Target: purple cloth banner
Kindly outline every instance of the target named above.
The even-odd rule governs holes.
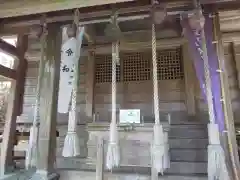
[[[204,27],[206,43],[209,63],[211,80],[212,86],[213,99],[216,123],[219,125],[219,129],[221,132],[225,129],[224,120],[224,116],[222,104],[221,99],[222,99],[221,94],[221,86],[220,75],[218,71],[219,67],[218,58],[215,47],[213,43],[213,26],[212,19],[210,15],[206,15],[205,18],[205,27]],[[203,54],[202,45],[201,32],[199,31],[193,30],[190,26],[187,16],[182,16],[182,18],[181,23],[184,30],[184,36],[188,39],[191,52],[193,57],[194,65],[196,72],[197,76],[199,80],[201,91],[205,101],[207,103],[205,86],[204,67]]]

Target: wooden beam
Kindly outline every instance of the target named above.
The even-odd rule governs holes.
[[[223,44],[222,35],[220,29],[219,15],[217,12],[214,18],[214,27],[215,37],[217,42],[216,46],[219,64],[219,69],[223,70],[225,72],[220,73],[221,86],[223,103],[224,115],[225,119],[226,131],[228,132],[220,134],[227,139],[227,142],[223,143],[228,147],[228,155],[230,156],[232,169],[233,171],[234,179],[239,180],[240,178],[240,171],[239,173],[240,165],[239,161],[238,148],[236,138],[234,123],[234,118],[232,104],[230,91],[229,86],[228,72],[226,66],[225,68],[224,48]]]
[[[119,6],[115,5],[119,12],[120,16],[124,14],[137,13],[144,12],[148,15],[151,8],[151,5],[145,1],[121,0],[117,0],[113,3],[124,2],[123,5]],[[40,24],[39,20],[41,16],[41,14],[33,16],[23,16],[16,18],[7,18],[2,22],[1,27],[8,28],[13,25],[14,26],[27,26],[38,25]],[[80,21],[82,22],[90,19],[94,20],[99,19],[102,17],[110,16],[113,10],[109,10],[109,6],[102,8],[93,7],[89,7],[84,10],[80,9],[81,14]],[[191,0],[176,0],[178,1],[165,2],[168,13],[168,15],[178,14],[184,11],[191,10],[192,8],[192,4]],[[64,22],[69,21],[67,22],[73,21],[72,10],[68,10],[70,11],[65,11],[60,13],[58,12],[51,12],[46,19],[47,23]],[[33,13],[30,12],[28,8],[24,6],[20,6],[19,8],[27,8],[27,11],[21,11],[21,13],[30,15],[31,14],[35,14],[39,10],[37,5],[41,1],[34,1],[37,7],[33,9]],[[81,7],[86,7],[86,4],[91,4],[94,0],[90,0],[85,3],[79,2],[81,5]],[[2,7],[8,4],[13,4],[7,2],[1,6],[0,19],[1,17],[1,13],[4,13],[4,10],[8,11]],[[111,4],[112,0],[108,0],[107,3],[103,3],[104,0],[100,0],[100,2],[97,2],[96,5],[101,4]],[[7,17],[15,17],[11,13],[17,11],[15,10],[7,13]],[[48,3],[41,2],[42,7],[43,6],[47,6]],[[230,6],[230,10],[236,7],[235,4]],[[201,4],[205,4],[209,1],[205,1]],[[236,4],[235,0],[231,2]],[[77,8],[75,5],[72,9]],[[223,7],[226,7],[225,2]],[[76,1],[78,0],[70,0],[72,1]],[[219,7],[220,5],[223,3],[219,3]],[[61,1],[59,4],[63,3]],[[72,4],[70,2],[68,5]],[[16,1],[13,3],[16,4]],[[27,0],[27,2],[29,1],[31,0]],[[12,6],[8,7],[9,8]]]
[[[8,78],[15,79],[16,79],[16,70],[6,67],[2,65],[0,65],[0,75]]]
[[[240,48],[240,44],[238,43],[239,44],[235,43],[231,43],[231,48],[233,57],[236,67],[237,73],[238,87],[240,90],[240,50],[239,52]]]
[[[240,2],[238,1],[231,1],[233,2],[222,3],[218,5],[217,6],[218,10],[220,11],[235,10],[239,10],[240,6]]]
[[[99,23],[104,17],[104,19],[109,18],[109,22],[110,21],[110,17],[112,14],[112,9],[107,8],[96,10],[96,8],[84,12],[80,11],[81,13],[80,20],[80,24],[89,24],[98,22]],[[16,18],[10,18],[4,19],[4,20],[1,25],[3,30],[3,28],[9,29],[10,27],[14,28],[15,27],[21,27],[32,26],[34,25],[39,26],[40,22],[39,23],[41,16],[27,16]],[[152,7],[151,5],[144,3],[146,4],[140,3],[133,3],[135,4],[128,6],[130,5],[121,6],[119,7],[117,6],[119,18],[123,15],[126,19],[126,16],[132,16],[137,14],[148,15],[149,17],[149,13]],[[72,11],[68,11],[70,12],[57,13],[57,14],[53,12],[47,16],[46,21],[48,24],[51,23],[61,23],[66,24],[71,23],[72,20],[73,22],[73,15]],[[168,2],[166,4],[168,15],[176,15],[184,11],[189,10],[190,10],[190,7],[191,3],[184,1],[178,1],[178,3]],[[140,2],[142,1],[137,1]]]
[[[21,16],[25,16],[35,14],[39,14],[57,11],[69,10],[77,8],[86,8],[90,9],[95,6],[100,6],[110,4],[117,4],[121,3],[121,4],[130,2],[134,2],[138,3],[140,1],[134,0],[87,0],[89,1],[81,0],[71,0],[51,1],[47,0],[39,1],[25,0],[24,2],[24,6],[23,6],[21,1],[14,0],[12,1],[6,1],[1,4],[0,18],[5,18]],[[216,4],[234,3],[238,1],[234,0],[201,0],[201,4]],[[164,1],[165,4],[169,4],[176,7],[180,7],[184,5],[188,5],[191,4],[191,0],[174,0],[176,1],[167,2],[169,1]],[[144,1],[149,3],[151,1]]]
[[[8,168],[12,168],[13,164],[13,155],[12,151],[13,151],[15,137],[16,127],[16,122],[17,116],[21,115],[20,114],[20,110],[22,105],[22,100],[21,100],[23,95],[22,92],[22,86],[24,86],[23,82],[23,78],[22,74],[26,72],[25,65],[25,61],[21,60],[17,63],[15,64],[18,64],[16,72],[16,76],[15,81],[12,81],[11,89],[6,117],[6,121],[5,123],[3,137],[3,141],[1,149],[0,168],[0,175],[3,176],[11,169]],[[18,48],[18,54],[20,54],[20,57],[24,58],[24,56],[25,52],[21,52],[22,48],[26,46],[23,44],[27,42],[22,38],[24,37],[18,37],[17,50]]]
[[[19,32],[31,35],[36,33],[39,29],[39,20],[40,16],[38,18],[30,20],[18,20],[10,21],[6,20],[5,19],[4,24],[0,24],[1,28],[0,29],[0,35],[10,35],[19,33]],[[227,17],[227,20],[225,15],[224,14],[221,18],[221,31],[230,33],[234,33],[240,30],[240,15],[238,16],[234,15],[236,16]],[[59,22],[63,22],[63,25],[70,24],[72,20],[72,15],[62,16],[64,15],[58,15],[60,16],[52,17],[53,16],[48,17],[47,22],[50,23]],[[105,11],[105,12],[92,13],[88,15],[81,15],[80,24],[90,23],[88,19],[95,20],[91,18],[96,18],[95,16],[99,15],[99,17],[102,13],[102,15],[107,14],[107,15],[103,17],[109,16],[107,17],[111,16],[109,11]],[[123,12],[123,16],[125,12],[131,12],[129,13],[136,11],[137,8],[132,8],[128,10],[126,9],[125,9],[119,12]],[[89,16],[89,18],[85,19],[84,16]],[[239,39],[239,36],[236,38]],[[143,31],[142,28],[141,31]],[[140,8],[142,7],[137,7]],[[91,24],[87,25],[88,26]]]
[[[70,9],[83,8],[94,6],[97,6],[109,4],[123,3],[125,2],[136,1],[134,0],[86,0],[71,0],[51,1],[47,0],[39,1],[25,0],[23,5],[21,1],[15,1],[17,0],[13,1],[5,1],[1,3],[0,19],[1,18],[13,17],[20,16],[24,16],[34,14],[40,14],[49,12],[54,11],[61,11]]]
[[[4,126],[3,136],[3,140],[1,148],[0,165],[0,175],[1,179],[11,168],[13,168],[12,158],[13,154],[12,153],[13,147],[15,143],[16,120],[17,112],[17,107],[18,101],[17,103],[18,97],[17,99],[18,93],[16,86],[17,88],[17,83],[13,81],[12,80],[11,89],[9,93],[8,106],[6,114],[6,120]]]
[[[191,56],[189,52],[189,47],[188,43],[185,43],[182,47],[182,52],[184,68],[184,74],[185,88],[185,92],[186,96],[185,99],[187,110],[188,115],[191,116],[195,116],[196,114],[196,108],[195,91],[195,82],[196,80],[194,74],[196,74],[194,71],[193,64],[191,60]]]
[[[36,173],[32,179],[50,179],[46,177],[52,173],[54,169],[54,164],[56,160],[56,128],[58,96],[59,83],[60,71],[60,61],[61,37],[62,35],[60,26],[56,25],[48,25],[47,43],[47,47],[44,53],[46,55],[46,59],[43,66],[44,68],[43,77],[41,87],[40,116],[39,141],[39,147],[45,147],[39,152],[39,156]]]
[[[151,48],[151,42],[149,36],[150,38],[151,32],[148,30],[144,30],[140,31],[135,31],[122,33],[125,38],[120,42],[120,50],[123,51],[131,51]],[[83,47],[84,51],[84,53],[88,53],[89,51],[93,51],[97,54],[102,54],[109,53],[111,50],[111,44],[110,42],[106,42],[106,38],[103,36],[99,36],[95,38],[96,42],[100,42],[100,43],[92,45],[92,46],[85,45],[85,47]],[[157,39],[157,48],[161,49],[164,48],[170,48],[180,46],[187,42],[187,41],[188,40],[183,37],[174,37],[170,38],[161,38]],[[231,32],[227,33],[223,33],[222,35],[222,39],[224,43],[239,42],[240,42],[240,32]],[[141,41],[136,41],[136,37],[143,37],[143,36],[148,38],[145,38]],[[163,32],[157,32],[157,36],[158,36]],[[130,36],[135,36],[133,37],[128,39],[128,37],[132,37]]]
[[[19,105],[20,103],[18,114],[21,115],[23,110],[24,97],[25,87],[25,82],[27,71],[28,63],[26,59],[25,58],[25,54],[28,48],[28,36],[26,35],[20,34],[22,35],[18,35],[17,47],[18,57],[19,65],[21,69],[20,77],[18,77],[20,82],[21,82],[19,86],[18,86],[20,94],[19,95]]]
[[[95,71],[94,64],[95,66],[94,57],[94,52],[92,52],[90,51],[88,55],[87,67],[86,78],[87,79],[86,84],[86,115],[89,119],[91,123],[93,119],[94,98],[94,82],[95,78],[94,75]]]
[[[0,48],[3,52],[15,57],[19,57],[18,56],[17,48],[14,46],[8,43],[7,42],[0,38]]]
[[[236,2],[238,1],[234,0],[200,0],[200,3],[203,4],[210,4],[223,3]]]
[[[151,47],[151,41],[146,42],[131,42],[121,41],[120,44],[120,48],[119,46],[120,51],[130,51],[141,50],[150,49]],[[157,40],[157,48],[162,48],[166,49],[180,46],[187,41],[187,40],[181,37],[177,37],[179,38],[168,38]],[[107,44],[102,44],[96,45],[89,47],[85,47],[83,48],[85,52],[93,51],[97,54],[103,54],[110,53],[111,51],[111,43],[105,43]]]

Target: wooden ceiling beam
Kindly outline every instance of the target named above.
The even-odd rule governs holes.
[[[21,33],[28,34],[34,33],[40,26],[40,15],[33,16],[29,16],[13,18],[8,18],[3,20],[0,24],[1,28],[0,29],[0,34],[13,34],[21,32]],[[87,10],[81,11],[80,24],[91,24],[104,22],[108,22],[110,16],[113,11],[105,8],[100,9],[96,8],[97,9],[86,8],[91,10],[85,11]],[[134,14],[138,16],[143,16],[148,17],[151,7],[150,5],[146,5],[146,2],[142,3],[135,3],[134,6],[127,7],[124,3],[120,6],[118,8],[119,17],[125,20],[127,16],[134,16]],[[169,15],[174,15],[192,9],[192,0],[178,0],[168,1],[162,0],[162,2],[166,3],[167,10]],[[47,23],[56,23],[67,24],[71,23],[73,19],[73,15],[72,11],[66,11],[62,12],[53,12],[47,15],[47,20],[46,18]],[[240,4],[232,0],[228,0],[228,3],[217,0],[214,0],[210,2],[217,1],[219,2],[218,6],[221,11],[226,10],[221,7],[228,7],[228,9],[239,7],[240,9]],[[209,7],[208,1],[204,0],[200,0],[203,4],[207,4]],[[231,4],[231,6],[226,6],[226,4]],[[90,40],[90,35],[89,38]]]
[[[140,4],[143,5],[150,5],[150,0],[87,0],[89,1],[81,0],[72,0],[52,1],[46,0],[40,1],[36,1],[28,0],[24,1],[23,5],[21,1],[15,0],[10,1],[5,1],[1,3],[0,19],[33,15],[37,15],[45,13],[60,14],[60,12],[64,13],[68,12],[72,13],[73,9],[79,8],[81,12],[88,14],[94,11],[100,11],[104,10],[112,9],[112,7],[119,8],[123,8],[136,6]],[[160,3],[164,3],[167,8],[172,7],[179,7],[191,4],[192,6],[192,0],[170,0],[172,1],[161,0]],[[236,0],[200,0],[200,3],[204,5],[207,4],[213,4],[220,5],[226,3],[233,3],[238,1]]]
[[[141,49],[152,47],[148,45],[151,44],[151,30],[144,30],[140,31],[136,31],[128,32],[123,33],[123,39],[120,40],[120,49],[125,50],[133,49],[139,47],[143,48]],[[164,48],[169,47],[174,47],[180,45],[184,42],[188,42],[186,41],[188,40],[181,36],[177,37],[169,37],[167,38],[161,37],[162,32],[158,31],[156,33],[158,43],[158,47]],[[94,49],[106,49],[110,51],[111,51],[111,43],[106,41],[106,38],[102,36],[98,36],[96,40],[97,40],[97,44],[95,44],[90,47],[89,46],[85,44],[83,47],[84,50],[90,51],[94,51]],[[230,32],[226,33],[223,33],[223,34],[222,38],[224,43],[236,42],[240,42],[240,32]],[[140,37],[145,37],[140,40],[138,38]],[[127,38],[129,37],[133,38],[131,39]]]
[[[8,18],[3,20],[0,24],[1,28],[0,30],[0,34],[7,34],[10,32],[17,33],[19,32],[28,34],[39,28],[40,24],[40,20],[41,16],[37,15],[38,16],[28,16],[16,18]],[[103,9],[103,10],[87,12],[81,12],[80,20],[80,24],[92,24],[97,23],[106,22],[110,16],[113,10]],[[119,17],[122,17],[126,19],[126,16],[134,16],[134,14],[145,16],[143,15],[148,15],[151,9],[151,5],[138,5],[140,6],[127,7],[123,6],[118,9]],[[192,4],[191,0],[181,0],[179,1],[166,2],[167,11],[169,15],[175,15],[188,10],[192,9]],[[59,13],[52,13],[47,16],[46,21],[48,23],[58,23],[67,24],[71,23],[73,19],[73,14],[71,10],[67,12]],[[218,5],[220,10],[223,10],[222,7],[228,7],[228,9],[240,6],[240,4],[237,5],[235,1],[231,1],[234,7],[230,6],[225,6],[225,3],[221,3]],[[204,0],[203,3],[207,3]]]
[[[209,4],[223,3],[236,2],[238,1],[236,0],[200,0],[201,5],[202,4],[206,4],[204,5]]]
[[[218,5],[217,8],[220,12],[223,11],[227,11],[232,10],[230,11],[239,10],[240,8],[240,1],[234,1],[231,3],[223,3]]]
[[[56,11],[60,11],[78,8],[83,8],[95,6],[99,6],[109,4],[123,3],[126,2],[137,1],[135,0],[84,0],[69,0],[53,1],[45,0],[39,1],[25,0],[24,3],[21,1],[17,0],[14,0],[10,1],[5,1],[1,3],[1,5],[0,18],[4,18],[20,16],[24,16],[34,14],[39,14]]]
[[[95,20],[99,20],[100,23],[103,18],[105,19],[108,18],[112,15],[112,11],[111,7],[106,9],[98,10],[99,11],[95,10],[89,12],[85,12],[80,10],[80,24],[93,24]],[[2,21],[1,26],[4,27],[13,27],[26,26],[39,25],[40,21],[41,15],[38,15],[34,16],[27,16],[15,18],[7,18]],[[135,6],[129,6],[115,7],[117,8],[119,17],[140,14],[149,14],[151,10],[152,6],[146,4],[142,4],[138,3],[140,4],[135,4]],[[63,23],[65,22],[70,23],[73,19],[73,12],[71,11],[66,11],[68,12],[64,12],[60,13],[60,12],[48,14],[46,20],[47,23]],[[182,0],[177,3],[170,2],[172,3],[166,3],[166,7],[168,12],[170,15],[175,14],[179,14],[179,12],[182,12],[186,10],[189,10],[189,6],[192,4],[188,1],[190,0],[184,1]]]

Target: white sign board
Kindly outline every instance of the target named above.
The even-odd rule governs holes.
[[[140,116],[140,109],[121,109],[120,112],[120,124],[122,124],[141,123],[140,120],[141,119]]]

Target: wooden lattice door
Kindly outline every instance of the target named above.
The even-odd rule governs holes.
[[[152,60],[151,51],[143,51],[141,52],[133,52],[121,53],[120,58],[120,64],[117,68],[117,107],[124,109],[128,108],[133,109],[141,109],[142,114],[146,117],[147,121],[153,121],[153,102],[152,104],[153,97],[152,64]],[[182,82],[184,75],[183,73],[181,53],[180,47],[175,49],[163,50],[157,52],[158,68],[159,92],[160,101],[163,105],[163,111],[171,110],[171,101],[181,101],[181,92],[185,90],[182,88]],[[112,60],[111,55],[107,54],[108,55],[97,55],[95,61],[95,99],[95,113],[98,113],[99,118],[101,121],[105,120],[110,121],[111,101]]]

